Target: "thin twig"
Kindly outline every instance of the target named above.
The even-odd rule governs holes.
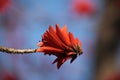
[[[24,54],[35,53],[36,51],[36,49],[19,49],[9,48],[1,46],[0,47],[0,52],[5,52],[9,54]]]

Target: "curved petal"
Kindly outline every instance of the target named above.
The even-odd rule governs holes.
[[[43,42],[39,42],[38,44],[37,42],[37,46],[41,46],[39,47],[43,46]]]
[[[51,52],[52,53],[53,52],[55,54],[59,53],[63,53],[64,51],[61,49],[50,47],[41,47],[37,49],[36,52]]]
[[[82,46],[82,42],[78,40],[80,39],[76,38],[75,40],[76,44],[80,44],[78,45]]]
[[[73,35],[70,31],[69,33],[69,37],[71,44],[72,47],[76,46],[75,45],[75,40]]]
[[[62,65],[63,63],[69,59],[71,58],[69,57],[64,57],[66,58],[60,57],[59,57],[55,59],[52,64],[57,63],[57,68],[59,69]]]
[[[55,43],[59,44],[59,47],[63,49],[63,47],[65,47],[64,43],[62,42],[61,41],[57,35],[56,32],[52,26],[49,26],[49,33],[52,38],[56,41],[58,41]]]
[[[63,46],[57,37],[56,37],[52,34],[48,32],[47,31],[48,38],[47,42],[48,40],[48,42],[53,44],[57,46],[57,48],[63,48]]]
[[[68,46],[69,45],[70,45],[69,39],[66,32],[64,32],[65,29],[62,30],[64,31],[61,30],[58,24],[56,24],[56,33],[60,39],[64,44]]]

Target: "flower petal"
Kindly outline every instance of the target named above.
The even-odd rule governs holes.
[[[70,31],[69,33],[69,37],[71,44],[72,47],[76,46],[75,45],[75,40],[73,35]]]
[[[78,40],[80,39],[76,38],[75,40],[76,44],[80,44],[78,45],[82,46],[82,42]]]
[[[52,53],[53,51],[53,54],[59,53],[63,53],[64,51],[61,49],[56,48],[52,47],[41,47],[37,49],[36,52],[51,52]]]
[[[73,55],[75,53],[71,52],[69,52],[68,51],[67,56]]]
[[[52,34],[48,32],[48,36],[50,40],[48,41],[51,42],[55,45],[58,47],[56,48],[60,48],[63,49],[64,47],[64,46],[60,40],[59,42],[59,39],[55,36]]]
[[[66,40],[65,40],[68,46],[70,46],[70,41],[67,29],[67,26],[65,24],[61,30],[64,36],[65,39],[66,37]]]
[[[58,45],[58,47],[63,49],[63,47],[67,46],[63,44],[65,43],[61,42],[61,41],[57,35],[56,32],[52,26],[49,26],[49,33],[50,37],[53,37],[51,38],[55,40],[54,43],[55,41]]]
[[[73,55],[71,60],[70,63],[72,63],[77,57],[77,55]]]
[[[53,28],[54,27],[50,25],[49,28],[49,32],[55,35],[56,34],[56,30]]]
[[[43,42],[39,42],[38,44],[37,42],[37,46],[41,46],[39,47],[43,46]]]
[[[46,31],[42,37],[42,41],[44,44],[42,45],[47,46],[51,46],[56,48],[57,47],[59,46],[55,44],[57,43],[50,37],[49,36],[47,32],[49,31]]]
[[[64,44],[68,46],[69,45],[70,45],[69,39],[66,31],[64,27],[63,31],[61,30],[58,24],[56,24],[56,33],[60,39]]]
[[[56,63],[57,61],[57,68],[59,69],[63,63],[68,59],[65,58],[60,57],[56,58],[52,64]]]

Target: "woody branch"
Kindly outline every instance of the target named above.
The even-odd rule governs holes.
[[[19,49],[9,48],[2,46],[0,46],[0,52],[4,52],[10,54],[24,54],[35,53],[36,51],[36,49]]]

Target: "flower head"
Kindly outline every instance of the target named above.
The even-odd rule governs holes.
[[[95,11],[95,7],[93,3],[88,0],[73,0],[72,7],[73,12],[77,13],[78,15],[81,14],[93,14]]]
[[[13,74],[9,72],[3,72],[2,76],[2,80],[18,80],[16,76],[16,75]]]
[[[109,75],[104,79],[106,80],[120,80],[120,72],[116,72],[114,73],[113,73]]]
[[[73,34],[71,32],[67,32],[67,28],[66,24],[63,28],[59,28],[61,27],[57,24],[56,25],[56,29],[55,29],[51,26],[49,26],[49,30],[48,30],[44,33],[42,37],[42,41],[37,44],[39,46],[41,46],[35,51],[38,52],[44,52],[44,54],[53,55],[55,55],[57,57],[54,61],[53,64],[56,63],[57,63],[57,68],[59,69],[64,62],[69,59],[71,59],[71,63],[76,59],[77,55],[83,54],[82,53],[81,45],[82,47],[82,45],[78,38],[74,38]]]
[[[7,9],[11,2],[11,0],[0,0],[0,12],[3,12]]]

